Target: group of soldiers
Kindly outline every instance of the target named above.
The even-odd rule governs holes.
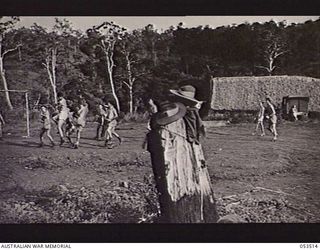
[[[40,142],[39,147],[44,146],[43,139],[44,135],[46,134],[50,141],[52,146],[56,146],[51,134],[51,120],[53,120],[57,126],[58,133],[60,138],[60,146],[65,144],[65,137],[74,148],[78,148],[79,146],[81,134],[86,124],[87,115],[89,111],[89,106],[85,99],[81,95],[71,100],[67,100],[64,98],[62,93],[58,93],[58,101],[51,118],[49,108],[45,105],[40,105],[40,118],[42,125],[40,133]],[[98,105],[98,122],[97,133],[95,139],[100,140],[105,137],[105,141],[104,145],[109,148],[112,147],[112,141],[113,135],[117,137],[120,143],[122,141],[119,135],[115,131],[117,124],[118,113],[112,104],[108,101],[102,102],[104,101],[99,100]],[[76,141],[72,143],[71,135],[76,132]]]

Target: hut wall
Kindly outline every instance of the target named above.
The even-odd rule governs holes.
[[[300,76],[265,76],[261,77],[225,77],[215,78],[213,86],[216,88],[212,91],[216,92],[211,102],[211,108],[215,110],[254,110],[258,109],[258,100],[260,99],[264,100],[266,95],[270,96],[275,105],[280,105],[284,96],[293,95],[306,96],[310,97],[309,110],[312,111],[320,112],[320,79]]]

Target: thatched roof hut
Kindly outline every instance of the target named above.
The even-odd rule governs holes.
[[[211,108],[215,110],[254,110],[258,109],[258,99],[265,100],[265,96],[269,96],[275,105],[280,105],[284,96],[292,95],[296,95],[310,97],[309,108],[310,111],[320,111],[320,79],[300,76],[264,76],[260,77],[224,77],[214,78],[212,86],[213,88],[213,92],[211,104]]]

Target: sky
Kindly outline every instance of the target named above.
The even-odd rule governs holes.
[[[252,23],[255,22],[264,22],[272,20],[279,22],[285,20],[288,24],[293,23],[302,23],[308,20],[315,20],[319,18],[319,16],[160,16],[149,16],[145,17],[141,16],[137,17],[133,16],[126,17],[98,16],[74,16],[70,17],[66,16],[59,16],[59,18],[66,18],[72,23],[74,28],[83,31],[83,32],[94,25],[98,25],[106,21],[111,21],[130,30],[144,27],[149,24],[153,24],[159,31],[167,29],[172,25],[176,27],[178,23],[183,22],[185,27],[196,27],[200,25],[208,25],[213,28],[225,25],[240,24],[246,22]],[[46,28],[51,29],[54,23],[55,17],[49,16],[34,17],[30,16],[26,17],[20,16],[20,23],[16,26],[20,27],[24,26],[29,28],[34,22]]]

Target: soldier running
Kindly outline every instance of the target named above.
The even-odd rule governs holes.
[[[45,106],[41,106],[40,111],[40,117],[42,125],[42,127],[40,133],[40,142],[39,147],[41,147],[45,144],[43,142],[43,137],[45,133],[49,139],[52,147],[56,145],[55,144],[53,139],[50,133],[51,127],[50,114],[48,110]]]
[[[262,102],[263,101],[259,101],[259,106],[260,106],[258,115],[257,122],[255,130],[256,131],[252,134],[254,135],[258,132],[259,126],[261,129],[261,136],[264,136],[265,134],[264,126],[263,121],[264,123],[265,108]]]
[[[107,112],[106,108],[102,100],[99,100],[98,105],[98,123],[96,135],[95,139],[99,141],[104,134],[105,133],[104,128],[105,119]]]
[[[117,125],[117,121],[118,115],[117,111],[113,105],[109,102],[106,103],[105,107],[107,111],[105,115],[104,122],[104,126],[106,134],[105,146],[109,148],[113,147],[111,142],[114,134],[114,136],[119,140],[119,144],[123,143],[121,138],[115,131]]]
[[[277,118],[275,108],[273,104],[272,105],[271,100],[268,96],[266,99],[267,105],[267,113],[266,117],[269,121],[269,125],[268,129],[271,131],[274,136],[273,140],[276,141],[278,136],[277,129],[276,131]]]
[[[80,100],[80,105],[76,111],[74,112],[72,120],[69,121],[68,124],[66,131],[66,136],[71,144],[77,149],[79,146],[80,139],[81,135],[81,133],[86,124],[86,117],[89,111],[87,102],[83,99]],[[73,132],[76,132],[76,142],[74,143],[72,143],[71,137],[70,137]]]
[[[69,108],[68,108],[66,99],[63,97],[62,93],[58,93],[58,101],[57,108],[58,114],[56,114],[53,118],[57,125],[60,138],[60,146],[65,142],[64,137],[63,126],[64,126],[69,115]]]

